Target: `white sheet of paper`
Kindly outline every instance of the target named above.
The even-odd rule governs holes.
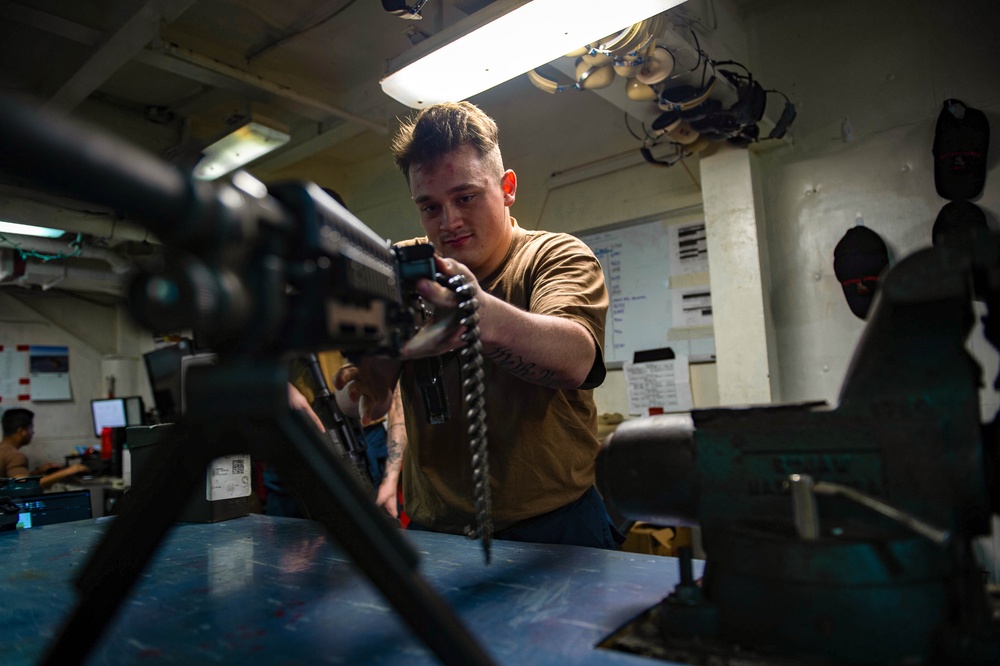
[[[668,412],[688,411],[692,409],[693,402],[690,384],[690,376],[687,357],[680,356],[672,360],[656,361],[638,363],[626,362],[623,366],[626,378],[629,412],[634,415],[648,416],[651,408]]]
[[[28,368],[28,352],[22,347],[4,344],[0,350],[0,406],[10,406],[29,393],[29,385],[25,382],[29,379]]]
[[[708,255],[706,230],[705,221],[686,224],[672,225],[667,228],[670,252],[669,263],[671,275],[684,275],[708,271]]]
[[[671,289],[673,328],[688,328],[709,326],[713,325],[711,294],[709,285]]]

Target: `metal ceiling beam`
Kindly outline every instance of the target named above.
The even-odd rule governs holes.
[[[138,53],[152,40],[158,36],[161,21],[171,22],[192,4],[193,0],[151,0],[144,5],[109,38],[97,50],[69,80],[43,105],[47,108],[68,111],[73,109]]]
[[[13,2],[0,3],[0,18],[16,22],[36,28],[44,32],[56,35],[77,43],[95,47],[99,45],[105,36],[102,32],[94,29],[30,7]]]
[[[176,45],[170,44],[162,44],[155,51],[195,66],[204,71],[244,83],[273,94],[279,97],[322,112],[327,118],[331,116],[359,124],[380,134],[387,134],[388,130],[385,125],[313,98],[306,96],[283,84],[272,81],[258,75]],[[162,59],[149,58],[150,65],[155,60],[158,66],[171,66]],[[143,54],[142,59],[146,60],[148,56]]]

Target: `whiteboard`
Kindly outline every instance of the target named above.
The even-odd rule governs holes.
[[[632,360],[635,351],[672,347],[677,355],[702,357],[714,355],[710,295],[704,221],[665,215],[644,218],[605,229],[581,233],[577,236],[589,246],[601,263],[610,300],[606,324],[605,363],[614,366]]]

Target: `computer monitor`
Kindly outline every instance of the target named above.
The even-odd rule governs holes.
[[[131,396],[118,398],[96,399],[91,400],[91,410],[95,436],[100,437],[104,427],[114,428],[140,425],[144,425],[144,406],[141,396]]]
[[[181,413],[186,413],[188,406],[186,402],[187,380],[188,374],[192,368],[199,366],[214,365],[218,362],[218,356],[213,352],[201,352],[182,357],[181,360],[181,384],[182,388]]]
[[[175,422],[181,413],[182,391],[181,359],[192,353],[192,344],[188,339],[184,339],[173,345],[145,353],[143,356],[155,407],[158,413],[160,422]]]
[[[89,489],[14,497],[10,500],[20,508],[18,523],[19,528],[24,529],[66,522],[90,519],[93,515],[90,490]]]

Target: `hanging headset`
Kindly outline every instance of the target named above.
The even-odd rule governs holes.
[[[382,5],[384,10],[404,19],[417,20],[423,19],[420,13],[427,0],[420,0],[413,6],[408,5],[406,0],[382,0]]]
[[[713,140],[726,140],[735,145],[743,147],[760,140],[758,123],[763,119],[769,93],[781,94],[785,101],[785,106],[778,122],[766,138],[771,139],[783,138],[796,116],[795,106],[785,94],[776,90],[765,90],[744,65],[735,60],[713,62],[717,66],[734,65],[743,69],[745,74],[721,68],[716,71],[736,87],[738,94],[737,101],[728,109],[714,109],[702,118],[691,121],[691,125]]]

